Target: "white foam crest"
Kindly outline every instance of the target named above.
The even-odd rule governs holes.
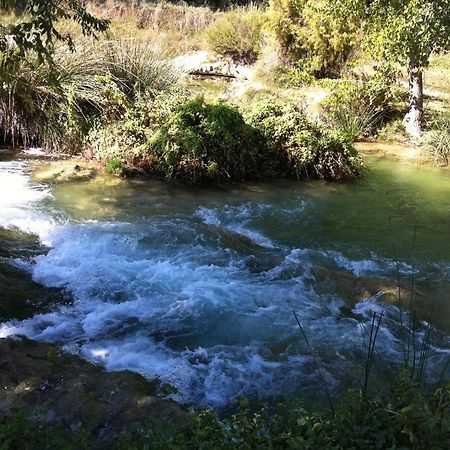
[[[236,206],[226,206],[220,209],[202,207],[198,208],[194,215],[201,219],[206,225],[212,225],[225,228],[243,235],[247,237],[259,245],[268,248],[274,248],[275,244],[270,239],[254,229],[250,228],[250,222],[252,218],[259,217],[267,210],[272,208],[268,205],[261,204],[261,205],[244,204]]]
[[[319,251],[304,249],[310,256],[315,254],[335,263],[339,268],[347,270],[356,276],[370,276],[391,273],[396,269],[397,261],[384,258],[372,253],[370,259],[352,259],[337,251],[331,251],[327,250]],[[412,272],[412,266],[406,262],[400,261],[398,262],[400,273],[410,276]]]

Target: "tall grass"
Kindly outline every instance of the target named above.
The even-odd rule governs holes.
[[[344,105],[331,108],[325,115],[324,121],[326,125],[334,129],[344,136],[350,141],[354,141],[369,135],[373,130],[380,119],[381,115],[374,107],[368,106],[363,106],[359,108],[349,108]]]
[[[89,109],[98,110],[101,106],[96,95],[102,88],[95,76],[107,73],[102,63],[95,53],[87,49],[81,49],[76,54],[64,47],[59,47],[56,52],[54,65],[41,63],[36,59],[23,60],[14,66],[12,73],[1,73],[2,84],[0,88],[0,128],[3,133],[5,141],[9,141],[14,144],[21,143],[25,145],[38,145],[42,144],[47,147],[64,144],[64,125],[70,122],[74,113],[82,117]]]
[[[104,54],[108,72],[112,79],[116,81],[121,89],[129,96],[133,98],[146,92],[150,92],[166,90],[176,84],[179,74],[166,58],[164,47],[161,47],[158,42],[149,43],[145,41],[137,39],[123,39],[117,38],[103,44],[101,50]]]
[[[11,72],[0,74],[0,129],[6,143],[41,146],[48,148],[69,149],[80,145],[84,135],[94,119],[124,107],[130,101],[145,93],[152,93],[170,88],[177,81],[177,75],[168,62],[155,51],[155,47],[133,40],[126,41],[115,40],[97,43],[92,42],[77,46],[77,51],[73,52],[62,46],[56,49],[53,64],[40,63],[37,59],[23,60],[17,63]]]
[[[433,129],[426,133],[422,141],[422,148],[425,155],[432,158],[437,165],[442,166],[450,166],[450,115],[447,114],[434,124]]]
[[[203,48],[203,32],[216,17],[216,13],[206,7],[195,7],[184,4],[173,4],[165,2],[122,2],[115,0],[89,2],[89,9],[97,16],[111,20],[111,33],[125,37],[131,36],[147,40],[153,40],[157,37],[164,39],[166,45],[174,53],[182,53]]]

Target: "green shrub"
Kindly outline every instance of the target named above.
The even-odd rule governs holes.
[[[269,22],[280,47],[282,53],[289,61],[298,61],[301,65],[303,71],[318,77],[337,77],[359,46],[360,23],[356,8],[346,9],[346,2],[338,2],[330,0],[270,0],[269,13]]]
[[[244,119],[238,110],[224,103],[207,103],[202,97],[190,98],[181,96],[160,96],[143,98],[128,109],[122,120],[99,126],[91,131],[89,138],[89,146],[98,159],[110,161],[116,159],[137,170],[171,179],[180,179],[193,183],[213,182],[218,183],[241,181],[249,178],[295,176],[299,178],[319,178],[331,180],[340,180],[358,176],[361,163],[356,151],[345,137],[322,128],[308,120],[302,108],[295,104],[269,96],[250,103]]]
[[[123,163],[121,159],[117,158],[113,158],[113,159],[108,160],[106,164],[106,170],[110,173],[119,173],[122,171],[123,167]]]
[[[259,175],[260,156],[261,148],[257,131],[246,123],[237,110],[223,103],[208,104],[200,97],[190,99],[182,95],[178,96],[165,96],[143,99],[127,112],[123,120],[95,130],[90,134],[90,145],[98,159],[123,159],[129,165],[149,173],[170,178],[182,179],[191,183],[239,181]]]
[[[157,170],[163,172],[167,178],[181,178],[192,182],[211,181],[239,181],[258,175],[259,149],[257,132],[254,128],[246,124],[241,114],[235,109],[223,103],[207,104],[201,96],[187,102],[178,108],[174,114],[147,143],[148,152],[158,159]]]
[[[268,160],[272,162],[275,172],[287,172],[299,178],[318,178],[332,180],[339,180],[358,177],[361,165],[361,161],[356,150],[344,136],[330,132],[309,121],[302,107],[295,103],[285,102],[271,96],[267,96],[252,105],[247,114],[248,122],[258,128],[262,134],[266,143]]]
[[[421,145],[423,152],[426,156],[431,157],[438,166],[450,166],[450,115],[445,115],[441,119],[435,122],[432,129],[423,136]]]
[[[278,86],[282,88],[301,87],[315,83],[315,78],[309,72],[304,70],[295,63],[292,64],[288,65],[281,64],[275,67],[269,74],[269,78]]]
[[[262,30],[266,19],[265,13],[259,9],[255,8],[240,9],[234,9],[222,14],[206,29],[205,34],[206,43],[211,50],[221,55],[229,56],[237,62],[252,63],[257,59],[261,48],[263,36]]]
[[[354,140],[373,133],[379,124],[388,119],[400,105],[405,105],[406,91],[397,83],[397,74],[390,69],[380,68],[371,77],[351,78],[335,81],[321,81],[330,89],[331,93],[323,103],[324,121],[330,127],[334,128],[349,139]]]

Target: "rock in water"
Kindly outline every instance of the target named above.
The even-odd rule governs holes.
[[[0,339],[0,384],[2,393],[0,397],[0,415],[8,415],[18,408],[40,422],[52,422],[59,421],[68,426],[75,426],[79,424],[102,440],[109,440],[123,431],[132,432],[152,420],[179,423],[184,422],[185,414],[179,405],[173,401],[160,398],[156,395],[160,385],[158,381],[150,382],[139,375],[128,371],[114,372],[107,372],[100,367],[85,361],[76,356],[62,352],[55,345],[22,339]]]

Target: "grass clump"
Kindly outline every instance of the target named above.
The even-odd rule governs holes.
[[[437,121],[433,125],[432,129],[424,134],[421,145],[423,153],[428,157],[432,158],[437,166],[450,166],[450,114],[445,114]]]
[[[87,43],[78,47],[75,53],[64,47],[57,48],[53,56],[53,64],[42,63],[36,58],[18,61],[9,71],[3,71],[0,77],[0,128],[6,143],[41,146],[48,149],[69,150],[78,150],[81,146],[84,137],[97,119],[106,117],[117,119],[127,105],[145,92],[159,92],[173,86],[176,82],[176,74],[168,63],[149,47],[137,41],[127,41],[116,40],[100,43]]]
[[[345,136],[319,126],[308,119],[302,106],[291,102],[282,101],[272,96],[265,96],[251,105],[247,115],[250,124],[258,128],[262,134],[268,151],[269,160],[273,161],[273,169],[277,172],[286,172],[299,178],[317,178],[329,180],[342,180],[348,178],[355,178],[359,176],[362,163],[356,150]]]
[[[221,55],[231,57],[234,61],[244,63],[252,63],[256,61],[261,49],[263,38],[263,27],[266,21],[265,13],[261,9],[255,8],[237,8],[221,14],[205,31],[205,39],[209,49]]]
[[[400,109],[404,107],[406,99],[406,91],[396,83],[396,74],[389,69],[381,68],[370,77],[364,76],[356,78],[347,78],[337,81],[328,81],[321,82],[331,90],[331,94],[326,98],[323,104],[323,119],[325,123],[352,141],[362,137],[366,137],[374,133],[380,125],[391,120]]]

